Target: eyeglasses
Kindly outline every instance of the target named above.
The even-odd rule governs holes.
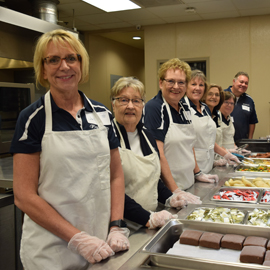
[[[67,56],[63,58],[62,58],[58,56],[50,56],[43,58],[44,62],[48,65],[58,66],[59,65],[62,63],[62,60],[65,60],[67,64],[71,65],[72,64],[76,63],[77,61],[81,61],[81,56],[78,54],[72,54]]]
[[[144,100],[142,99],[136,98],[138,99],[131,99],[123,97],[119,97],[117,98],[113,98],[113,100],[117,100],[121,106],[127,106],[131,100],[131,102],[132,102],[134,106],[138,106],[136,107],[142,106]]]
[[[218,93],[207,92],[209,93],[207,95],[211,97],[213,96],[218,97],[220,97],[220,94]]]
[[[234,103],[232,102],[224,101],[225,104],[228,105],[234,106]]]
[[[171,80],[165,79],[162,80],[166,81],[167,85],[171,87],[175,85],[176,82],[177,84],[177,86],[180,87],[184,87],[186,84],[186,82],[182,81],[177,81],[170,79]]]

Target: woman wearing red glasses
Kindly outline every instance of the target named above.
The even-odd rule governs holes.
[[[70,33],[63,30],[55,30],[41,36],[37,44],[34,56],[34,65],[37,83],[50,89],[45,95],[21,112],[17,124],[10,152],[14,154],[14,187],[15,203],[25,214],[21,244],[21,257],[24,268],[28,270],[41,269],[51,270],[80,269],[87,269],[89,264],[98,262],[121,250],[125,250],[129,248],[128,236],[129,232],[123,220],[124,200],[124,178],[118,149],[119,143],[115,135],[111,120],[111,114],[104,105],[89,99],[78,89],[78,85],[87,80],[89,71],[89,57],[82,43]]]

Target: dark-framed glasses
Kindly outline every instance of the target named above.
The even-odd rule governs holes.
[[[172,79],[163,79],[167,84],[167,85],[171,87],[175,85],[177,82],[177,86],[179,87],[183,87],[187,84],[186,83],[185,81],[176,81]]]
[[[128,105],[130,101],[134,104],[133,105],[138,107],[143,105],[144,100],[139,98],[131,99],[123,97],[119,97],[117,98],[113,98],[113,100],[117,100],[120,105],[122,106],[126,106]]]
[[[60,65],[62,62],[62,60],[65,60],[67,64],[73,64],[79,61],[81,61],[81,56],[78,54],[71,54],[67,56],[63,58],[62,58],[58,56],[50,56],[43,58],[43,60],[46,64],[56,66]]]
[[[225,104],[228,105],[234,106],[234,102],[224,101]]]

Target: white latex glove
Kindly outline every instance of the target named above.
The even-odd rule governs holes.
[[[252,152],[250,150],[244,149],[240,149],[239,152],[239,154],[249,154]]]
[[[68,244],[68,248],[72,251],[79,254],[84,257],[87,261],[93,264],[101,261],[102,260],[114,255],[115,254],[114,252],[108,244],[104,241],[94,236],[90,236],[90,235],[83,231],[82,232],[75,234],[70,240]]]
[[[222,158],[220,159],[214,160],[213,166],[215,167],[218,166],[226,166],[227,162],[227,160]]]
[[[227,161],[229,165],[235,165],[241,163],[237,157],[229,152],[223,156]]]
[[[163,210],[159,212],[154,212],[150,211],[151,215],[150,214],[149,222],[150,226],[149,229],[153,229],[155,228],[164,226],[168,220],[179,217],[177,215],[173,215],[169,212],[165,210]]]
[[[235,149],[225,149],[231,153],[238,153],[237,149],[233,148]]]
[[[172,207],[176,207],[176,208],[180,206],[181,208],[181,205],[177,206],[179,200],[180,201],[184,200],[188,203],[186,204],[201,204],[202,202],[199,197],[188,192],[186,192],[182,190],[179,188],[177,188],[177,189],[173,191],[173,195],[169,198],[167,199],[170,199],[170,204]],[[165,205],[166,207],[166,204]]]
[[[114,227],[112,228],[111,228],[110,232],[107,238],[107,243],[112,249],[115,252],[123,251],[129,249],[130,244],[129,243],[128,237],[130,233],[129,229],[127,228]]]
[[[199,181],[204,182],[215,183],[219,181],[218,175],[205,174],[201,172],[199,174],[195,175],[195,179]]]

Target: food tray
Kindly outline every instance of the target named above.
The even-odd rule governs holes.
[[[228,224],[209,223],[205,224],[201,222],[200,223],[184,220],[171,220],[165,224],[143,248],[141,252],[149,254],[149,265],[159,267],[163,267],[163,269],[189,269],[212,270],[220,269],[224,270],[257,269],[269,269],[269,267],[256,264],[249,264],[237,262],[227,262],[221,259],[217,260],[200,258],[200,252],[193,253],[193,257],[166,254],[169,249],[178,241],[182,232],[187,229],[193,230],[213,232],[225,234],[228,233],[238,234],[246,236],[258,236],[265,237],[270,239],[270,229],[261,227],[259,231],[257,227],[251,226]],[[221,250],[215,250],[215,252],[219,252]]]
[[[225,184],[226,182],[231,180],[232,179],[234,181],[238,181],[236,180],[241,181],[244,185],[244,181],[243,183],[242,178],[241,176],[237,176],[235,177],[230,177],[227,181],[226,180],[222,186],[228,188],[241,188],[243,187],[237,186],[228,186]],[[263,181],[269,183],[269,189],[270,187],[270,178],[264,177],[263,178],[258,176],[255,177],[245,176],[245,180],[250,181],[248,182],[252,183],[254,179],[258,178],[262,178]],[[253,187],[248,186],[242,188],[247,188],[258,189],[266,188],[265,186],[261,186]]]
[[[211,196],[211,200],[214,201],[220,202],[235,203],[242,203],[255,204],[259,202],[261,198],[263,191],[263,189],[257,189],[240,187],[228,187],[224,188],[221,188],[215,191]],[[244,193],[248,194],[248,192],[255,193],[257,193],[256,199],[254,200],[248,200],[248,196],[244,196],[244,198],[247,200],[240,200],[234,199],[236,200],[230,199],[224,199],[225,196],[223,196],[223,198],[220,196],[219,196],[221,192],[227,192],[234,193],[234,191],[239,191],[244,194]],[[217,196],[221,197],[219,198],[221,199],[214,198]]]
[[[259,158],[255,157],[257,158],[249,157],[255,162],[250,162],[249,160],[245,160],[244,158],[243,163],[251,164],[250,163],[252,164],[256,164],[254,165],[258,164],[270,166],[270,158]]]
[[[265,201],[261,201],[263,200],[265,195],[266,195],[266,198],[269,199],[270,197],[270,189],[264,189],[262,192],[261,199],[259,201],[260,205],[261,204],[269,205],[270,204],[270,200]]]
[[[261,227],[265,227],[270,229],[270,212],[269,207],[265,208],[264,208],[259,207],[252,210],[249,210],[247,214],[245,223],[249,226],[260,227],[261,230]],[[250,219],[252,218],[254,219],[251,223]],[[262,203],[261,207],[263,205]]]
[[[235,169],[235,173],[247,176],[253,176],[251,175],[265,177],[270,177],[270,166],[263,165],[265,166],[262,167],[269,168],[269,172],[267,171],[250,171],[252,170],[259,167],[259,165],[251,165],[239,164]],[[247,169],[247,171],[242,171],[242,169]]]
[[[212,205],[208,206],[202,206],[194,208],[190,211],[188,212],[186,211],[187,214],[185,216],[179,217],[184,219],[185,220],[193,221],[194,222],[205,223],[210,224],[214,223],[231,224],[229,223],[238,224],[245,224],[246,219],[247,215],[247,211],[248,210],[235,207],[228,207],[223,205],[221,206],[217,204],[216,206]],[[189,219],[190,216],[196,212],[200,212],[200,210],[205,211],[205,213],[199,217],[195,219]],[[224,212],[226,213],[226,209],[227,210],[231,211],[236,209],[238,215],[233,214],[231,219],[230,217],[228,222],[228,215],[224,215],[223,211]],[[208,210],[213,210],[211,209],[215,209],[215,213],[219,212],[217,215],[215,214],[213,215],[212,219],[213,220],[209,219]],[[219,219],[219,213],[222,215]]]

